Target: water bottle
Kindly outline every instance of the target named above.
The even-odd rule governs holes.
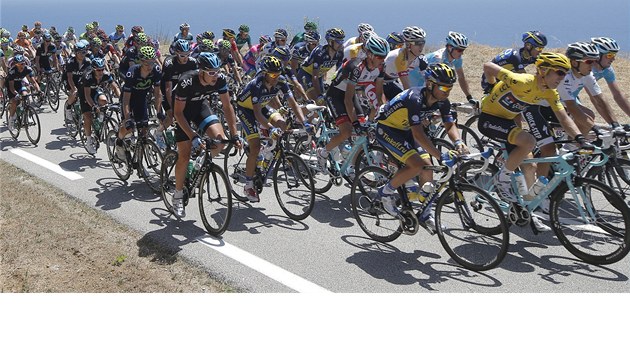
[[[191,178],[192,176],[193,171],[194,167],[194,162],[191,158],[187,167],[187,171],[186,178]]]
[[[194,173],[200,170],[205,160],[206,154],[203,150],[195,160],[193,168],[193,173]]]
[[[415,201],[419,200],[420,186],[414,180],[410,180],[405,183],[406,191],[407,189],[407,194],[409,201]]]
[[[548,179],[544,176],[540,176],[532,186],[530,190],[530,196],[535,197],[540,194],[543,189],[545,188],[548,183]]]
[[[166,140],[166,141],[169,146],[173,146],[175,143],[174,130],[172,127],[168,127],[165,132]]]
[[[434,191],[435,187],[435,186],[432,181],[429,181],[424,183],[421,189],[419,194],[418,199],[420,202],[424,202],[427,197]]]
[[[528,194],[528,190],[526,181],[525,177],[521,171],[516,171],[512,174],[516,182],[518,193],[522,196]]]
[[[335,161],[340,161],[341,159],[341,153],[339,147],[335,147],[330,152],[331,155]]]
[[[341,148],[341,155],[344,161],[345,160],[348,158],[348,157],[352,148],[350,144],[345,143]]]

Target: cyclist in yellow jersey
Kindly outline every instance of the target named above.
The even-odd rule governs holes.
[[[574,122],[570,118],[562,105],[556,88],[561,84],[570,68],[570,61],[565,55],[547,52],[539,54],[535,64],[537,68],[536,75],[514,73],[492,62],[484,63],[484,72],[490,85],[496,84],[491,91],[482,101],[478,126],[481,133],[496,140],[506,143],[509,154],[508,158],[495,178],[495,184],[500,197],[509,201],[517,201],[511,186],[511,174],[534,149],[538,141],[549,143],[549,137],[542,134],[536,137],[531,133],[520,128],[514,120],[527,108],[531,105],[535,105],[544,100],[548,102],[567,134],[583,145],[587,144]],[[545,119],[534,119],[535,126],[530,126],[530,132],[547,132]],[[534,180],[533,168],[524,172],[530,187]]]

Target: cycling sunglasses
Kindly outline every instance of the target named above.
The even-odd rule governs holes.
[[[454,48],[453,50],[457,51],[458,52],[462,53],[466,50],[463,48]]]
[[[266,75],[273,79],[274,79],[280,76],[282,74],[278,72],[278,73],[267,72]]]
[[[179,52],[178,51],[177,56],[181,58],[185,58],[189,57],[190,53],[191,52]]]
[[[588,65],[592,64],[596,61],[592,59],[586,59],[584,60],[580,60],[578,61],[583,62]]]
[[[556,69],[552,71],[555,72],[556,75],[563,77],[567,75],[567,71],[562,70],[558,69]]]
[[[608,52],[610,53],[606,53],[604,56],[609,59],[614,59],[616,57],[617,53],[615,52]]]
[[[334,40],[335,43],[339,44],[343,44],[344,42],[344,40]]]
[[[437,85],[438,90],[439,90],[445,93],[449,93],[452,90],[453,86]]]
[[[202,71],[206,74],[212,77],[218,76],[220,72],[219,70],[200,70]]]
[[[385,56],[373,54],[374,58],[382,60],[385,60],[386,57]]]
[[[426,41],[422,40],[420,41],[416,41],[410,42],[412,45],[421,46],[425,45]]]

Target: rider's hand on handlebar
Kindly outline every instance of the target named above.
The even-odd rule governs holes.
[[[359,120],[358,119],[354,121],[353,120],[352,125],[355,131],[358,135],[360,135],[364,132],[364,128],[361,124]]]
[[[578,134],[577,136],[576,134],[575,141],[580,145],[580,149],[583,150],[591,150],[591,151],[595,149],[595,146],[586,140],[584,136],[582,134]]]
[[[197,151],[204,146],[203,142],[199,136],[195,136],[192,140],[192,145],[193,151]]]
[[[459,155],[465,155],[470,153],[470,151],[466,144],[464,144],[461,140],[457,140],[455,143],[455,146],[457,151]]]

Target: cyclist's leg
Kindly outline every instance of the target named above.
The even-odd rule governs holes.
[[[204,100],[201,107],[201,111],[198,117],[199,121],[195,123],[197,124],[199,132],[205,132],[209,137],[214,138],[226,139],[224,131],[219,119],[211,110],[208,101]],[[217,144],[212,150],[212,156],[215,157],[223,150],[225,144]]]
[[[557,122],[555,115],[550,107],[539,106],[531,106],[524,112],[524,116],[529,126],[530,132],[536,140],[536,143],[540,150],[540,157],[549,157],[556,156],[556,151],[551,130],[548,126],[548,122]],[[526,179],[529,187],[533,184],[537,176],[547,176],[550,169],[550,163],[537,163],[535,169],[536,175],[530,174],[531,175],[525,174]]]
[[[255,171],[257,158],[260,151],[260,135],[258,127],[258,123],[255,118],[252,110],[240,107],[237,110],[237,115],[241,121],[245,136],[244,137],[248,143],[249,149],[249,153],[246,164],[246,179],[249,181],[253,179]]]

